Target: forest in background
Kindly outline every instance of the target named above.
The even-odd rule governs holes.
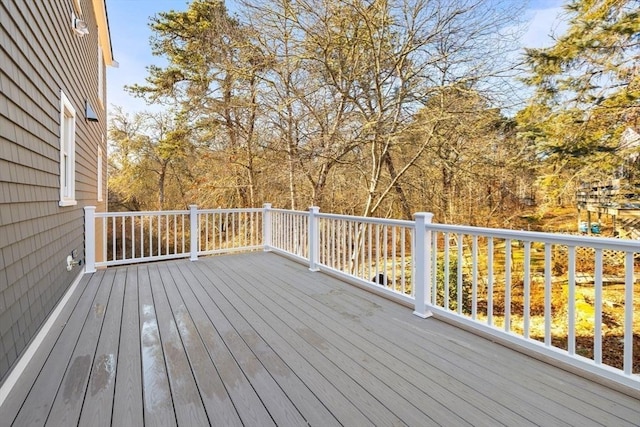
[[[519,1],[467,0],[302,0],[242,0],[242,14],[230,16],[222,1],[194,0],[184,12],[167,11],[150,18],[152,53],[167,59],[167,67],[150,66],[146,83],[130,85],[129,91],[162,108],[160,112],[128,112],[115,108],[109,122],[109,210],[185,209],[190,203],[206,208],[260,206],[267,201],[277,207],[303,210],[314,204],[327,212],[408,219],[416,211],[433,211],[436,222],[522,228],[525,215],[572,203],[577,183],[610,178],[622,170],[633,180],[638,148],[620,150],[621,135],[629,128],[638,130],[640,87],[640,0],[570,0],[565,6],[568,29],[550,48],[517,50],[523,4]],[[521,103],[522,85],[528,86],[533,96]]]

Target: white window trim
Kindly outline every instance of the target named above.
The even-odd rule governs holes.
[[[104,108],[104,69],[105,67],[102,47],[98,44],[98,99],[101,107]]]
[[[101,145],[98,145],[97,160],[97,201],[102,203],[103,199],[103,189],[102,191],[103,183],[103,150]],[[102,135],[101,141],[104,142],[104,135]]]
[[[60,104],[60,197],[59,206],[73,206],[78,204],[75,198],[75,124],[76,112],[71,103],[61,89],[60,96],[61,101]]]
[[[78,16],[82,16],[82,11],[80,3],[80,0],[73,0],[73,5],[74,9]]]

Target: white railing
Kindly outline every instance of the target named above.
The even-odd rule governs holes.
[[[194,260],[203,255],[262,249],[263,209],[220,209],[198,210],[196,206],[191,206],[189,210],[130,212],[96,212],[94,207],[85,208],[87,241],[86,254],[87,271],[95,271],[95,268],[188,257]],[[95,246],[100,241],[100,247]]]
[[[197,211],[199,236],[198,255],[207,255],[240,251],[263,249],[262,232],[263,209],[255,208],[253,209],[214,209]]]
[[[270,209],[271,223],[269,250],[309,263],[310,269],[314,271],[323,270],[404,301],[413,304],[413,293],[411,260],[414,222],[374,218],[327,214],[320,214],[315,207],[308,211],[294,211],[278,209]]]
[[[414,222],[396,220],[325,214],[318,214],[318,266],[327,270],[346,275],[366,283],[370,286],[381,288],[407,301],[412,301],[414,295],[412,263]]]
[[[309,238],[310,234],[308,229],[309,225],[309,212],[278,209],[270,209],[270,218],[271,224],[269,240],[269,249],[275,252],[283,253],[300,260],[309,260]]]
[[[326,214],[313,207],[308,211],[273,209],[266,203],[263,208],[198,210],[194,205],[187,211],[96,213],[93,207],[86,207],[87,272],[99,267],[182,257],[194,260],[203,255],[258,249],[276,252],[307,264],[312,271],[323,271],[413,307],[416,315],[426,317],[432,315],[484,333],[504,342],[632,387],[640,387],[637,365],[640,354],[633,354],[634,327],[640,327],[638,319],[634,320],[634,301],[640,304],[634,290],[636,278],[640,278],[636,261],[640,253],[640,243],[632,240],[600,238],[437,224],[431,223],[432,213],[417,213],[414,221],[405,221]],[[621,364],[607,364],[602,354],[618,350],[623,356]],[[95,235],[101,236],[102,259],[95,260]]]
[[[640,243],[632,240],[604,238],[435,224],[425,224],[431,247],[427,251],[431,259],[429,301],[431,310],[440,315],[482,330],[505,340],[574,364],[578,361],[582,368],[618,380],[620,372],[636,387],[640,386],[639,371],[633,372],[634,302],[640,303],[634,292],[635,281],[639,278],[637,258],[640,253]],[[603,361],[604,351],[622,353],[622,363],[606,365]],[[640,355],[635,355],[637,367]]]

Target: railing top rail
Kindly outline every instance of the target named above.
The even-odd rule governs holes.
[[[357,216],[345,215],[322,213],[318,213],[316,216],[319,218],[334,219],[338,219],[352,221],[385,225],[389,225],[407,227],[414,227],[415,223],[413,221],[382,218],[370,217]]]
[[[297,214],[304,215],[308,215],[309,213],[308,211],[296,210],[285,209],[279,208],[272,208],[269,210],[273,212],[284,213]]]
[[[263,212],[264,208],[228,208],[224,209],[198,209],[197,212],[200,213],[241,213],[245,212],[252,213],[258,213]]]
[[[113,217],[125,217],[140,216],[147,215],[145,216],[158,215],[166,215],[181,214],[188,215],[190,211],[186,210],[164,210],[162,211],[138,211],[116,212],[96,212],[94,216],[98,218]]]
[[[640,241],[625,239],[597,237],[570,235],[555,233],[526,231],[466,226],[439,224],[431,223],[426,225],[427,230],[454,233],[518,240],[524,241],[552,243],[570,246],[582,246],[614,250],[640,252]]]
[[[190,210],[163,210],[161,211],[131,211],[121,212],[117,211],[107,212],[96,212],[95,215],[97,218],[116,217],[148,216],[175,215],[190,215]],[[259,213],[263,211],[263,208],[232,208],[228,209],[198,209],[197,213],[240,213],[244,212],[253,213]]]

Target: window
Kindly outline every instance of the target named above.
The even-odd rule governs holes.
[[[101,105],[104,109],[104,63],[103,52],[101,46],[98,46],[98,98]]]
[[[60,135],[60,206],[69,206],[76,205],[75,194],[75,111],[69,100],[61,90]]]
[[[97,201],[99,202],[103,201],[103,189],[102,191],[103,183],[103,153],[102,146],[100,145],[98,146],[97,161]],[[102,142],[104,142],[104,136],[102,136]]]

